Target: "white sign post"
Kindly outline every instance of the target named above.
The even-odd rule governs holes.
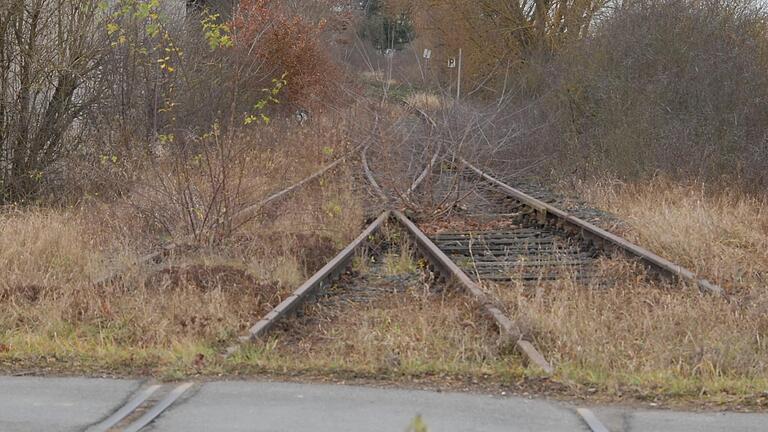
[[[449,58],[448,63],[448,67],[452,69],[458,66],[457,87],[456,97],[457,101],[460,99],[461,93],[462,66],[463,50],[459,48],[458,63],[456,58]]]
[[[460,99],[461,95],[461,91],[462,67],[463,53],[461,48],[460,47],[459,52],[458,68],[457,89],[457,98],[456,96],[457,103]]]
[[[425,48],[423,52],[423,57],[425,60],[425,67],[421,72],[422,76],[422,80],[426,81],[427,78],[429,74],[429,68],[430,62],[432,55],[432,50],[427,48]]]

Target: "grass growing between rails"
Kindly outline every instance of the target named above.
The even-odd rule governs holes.
[[[230,358],[220,356],[223,350],[289,292],[287,284],[260,282],[245,265],[223,264],[222,257],[173,257],[161,270],[135,269],[153,275],[134,285],[126,283],[102,290],[70,288],[47,292],[33,302],[23,303],[18,294],[13,299],[19,307],[3,312],[0,368],[5,372],[115,374],[120,375],[149,374],[172,380],[189,376],[258,375],[321,377],[341,379],[366,378],[377,382],[430,380],[456,388],[491,386],[494,390],[537,375],[523,367],[518,357],[499,341],[498,333],[468,297],[434,283],[399,231],[390,230],[373,251],[357,256],[352,272],[316,302],[307,305],[300,316],[290,320],[266,340],[247,345]]]
[[[588,285],[563,280],[551,285],[486,287],[526,329],[535,343],[558,370],[547,380],[524,366],[521,357],[498,339],[498,332],[468,296],[435,282],[401,232],[390,228],[374,241],[369,251],[356,257],[351,273],[263,341],[248,345],[226,360],[220,352],[334,254],[362,225],[361,208],[348,204],[340,215],[325,206],[330,196],[354,204],[356,192],[331,183],[309,191],[283,203],[274,217],[255,224],[225,245],[178,252],[162,265],[131,268],[122,283],[97,288],[90,283],[119,249],[126,263],[142,249],[129,243],[130,229],[122,237],[94,222],[105,209],[10,210],[0,215],[0,264],[6,277],[0,282],[0,370],[7,372],[149,375],[172,379],[194,376],[272,376],[285,379],[314,379],[426,385],[465,390],[523,392],[602,400],[646,401],[663,405],[701,405],[764,410],[768,404],[768,358],[764,252],[765,218],[760,199],[659,182],[644,187],[601,183],[582,190],[581,195],[597,206],[615,213],[628,224],[623,235],[724,285],[732,301],[701,295],[693,287],[657,284],[632,263],[606,259],[599,268],[613,283]]]
[[[556,364],[563,379],[594,387],[596,392],[617,397],[628,396],[649,400],[692,399],[714,404],[760,408],[768,407],[768,291],[765,280],[768,269],[768,216],[765,200],[727,191],[709,190],[700,185],[683,185],[657,180],[643,186],[611,183],[582,184],[579,195],[597,207],[614,213],[627,224],[621,235],[688,268],[724,287],[729,295],[729,300],[699,293],[698,288],[681,284],[661,284],[648,277],[636,263],[607,259],[600,263],[598,280],[611,280],[609,284],[590,283],[585,285],[566,280],[537,287],[509,286],[497,287],[496,294],[515,313],[521,316],[546,356]]]
[[[372,376],[458,375],[504,377],[504,381],[525,375],[525,369],[517,356],[505,350],[492,323],[483,316],[470,298],[430,279],[421,262],[414,257],[412,248],[397,229],[389,228],[373,249],[380,253],[367,253],[358,257],[353,272],[320,296],[317,302],[306,305],[296,318],[290,319],[274,333],[271,340],[244,352],[244,356],[269,367],[309,371],[342,372]]]

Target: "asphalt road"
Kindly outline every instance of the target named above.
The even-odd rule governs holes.
[[[547,400],[419,391],[382,389],[336,385],[293,384],[251,381],[197,383],[142,431],[329,431],[406,431],[418,415],[430,431],[590,431],[589,427],[574,406]],[[139,381],[69,378],[40,378],[0,377],[0,432],[61,431],[82,431],[110,416],[149,385]],[[687,413],[667,411],[640,411],[606,407],[587,407],[607,429],[614,432],[689,431],[768,431],[768,415],[725,413]]]
[[[58,431],[65,432],[80,431],[97,422],[124,403],[126,399],[140,387],[141,381],[130,381],[95,379],[27,378],[0,378],[0,432]]]

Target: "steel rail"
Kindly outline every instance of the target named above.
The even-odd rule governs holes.
[[[315,180],[339,165],[362,148],[367,148],[369,139],[365,142],[335,161],[325,166],[311,175],[288,187],[272,194],[259,202],[239,211],[232,216],[233,219],[244,213],[255,211],[288,194]],[[161,246],[156,250],[146,254],[136,259],[133,265],[144,265],[152,262],[159,263],[168,255],[174,251],[179,245],[173,242]],[[125,267],[108,272],[92,281],[92,285],[101,286],[117,281],[125,271]]]
[[[517,349],[526,356],[530,363],[535,365],[548,374],[552,374],[555,370],[531,342],[524,339],[524,335],[520,328],[501,311],[481,288],[443,252],[409,219],[399,211],[393,211],[394,216],[415,240],[420,251],[447,279],[457,281],[483,308],[486,314],[490,316],[495,322],[504,336],[514,343]]]
[[[348,245],[335,257],[321,269],[305,282],[301,286],[257,323],[250,328],[248,336],[241,337],[242,342],[255,340],[261,337],[279,322],[321,289],[326,286],[330,285],[331,281],[343,273],[358,249],[368,241],[369,237],[379,230],[390,217],[390,211],[385,211],[354,240]]]
[[[195,384],[190,382],[188,383],[184,383],[176,387],[172,391],[138,419],[123,429],[122,432],[138,432],[146,426],[150,424],[186,392],[190,388]]]
[[[161,386],[159,385],[152,385],[142,391],[130,400],[121,408],[109,417],[98,424],[87,429],[86,432],[107,432],[116,425],[122,422],[140,406],[148,400]]]
[[[441,146],[438,146],[437,150],[424,169],[405,192],[401,196],[402,201],[407,201],[410,197],[421,185],[433,169],[435,164],[440,159]],[[389,202],[389,197],[387,197],[383,190],[377,182],[368,162],[367,155],[368,145],[361,152],[361,157],[365,176],[374,188],[376,192],[385,202]],[[433,129],[437,127],[437,123],[424,111],[414,106],[406,104],[407,107],[413,110],[423,118]]]
[[[254,341],[262,337],[267,333],[279,322],[295,310],[325,286],[329,285],[336,278],[345,271],[356,251],[366,243],[370,237],[380,229],[389,219],[391,215],[391,211],[384,211],[377,219],[366,228],[363,232],[322,268],[299,287],[294,292],[249,329],[248,335],[240,338],[240,342]],[[383,191],[376,181],[368,163],[367,154],[368,145],[361,150],[361,158],[366,176],[382,199],[389,201]],[[409,193],[415,191],[427,176],[439,156],[437,152],[424,171],[414,182],[409,189]],[[237,350],[237,345],[227,348],[226,355],[230,355]]]
[[[368,139],[361,144],[338,159],[298,182],[292,185],[287,188],[273,194],[259,202],[238,211],[230,218],[233,219],[241,215],[256,211],[268,204],[290,193],[315,180],[334,168],[338,166],[349,158],[354,155],[361,149],[368,149],[370,139]]]
[[[516,324],[511,320],[492,302],[484,291],[446,255],[411,221],[400,211],[394,210],[392,213],[398,221],[414,239],[420,251],[447,279],[457,281],[483,308],[485,313],[493,319],[504,336],[514,342],[515,346],[528,360],[548,374],[552,374],[554,369],[541,353],[528,341],[523,339],[524,335]],[[362,158],[366,175],[374,188],[382,196],[386,196],[376,181],[367,163],[366,158]],[[431,162],[425,170],[431,170],[434,162]],[[420,176],[416,181],[422,182],[426,176]],[[433,161],[438,159],[433,157]]]
[[[433,169],[435,164],[440,156],[441,150],[439,147],[426,166],[419,175],[404,193],[402,194],[401,199],[406,200],[418,189]],[[361,157],[364,173],[366,178],[382,200],[389,202],[390,200],[376,180],[373,172],[369,164],[367,156],[367,147],[361,151]]]
[[[403,199],[409,199],[412,194],[417,190],[432,171],[436,163],[440,156],[441,150],[439,146],[437,150],[427,165],[421,173],[403,195]]]
[[[592,432],[610,432],[609,430],[590,409],[584,408],[577,408],[576,411]]]
[[[376,180],[370,167],[367,157],[367,148],[364,148],[361,152],[361,159],[365,176],[371,185],[379,196],[384,202],[389,203],[390,200]]]
[[[595,245],[604,249],[611,249],[620,251],[632,257],[638,258],[650,269],[670,279],[677,279],[694,283],[701,292],[726,297],[725,291],[719,286],[705,279],[699,277],[691,271],[683,267],[657,255],[652,252],[551,205],[528,195],[506,184],[486,173],[463,158],[456,158],[465,166],[485,180],[494,185],[505,194],[535,211],[541,222],[552,224],[579,234],[582,238],[592,241]]]

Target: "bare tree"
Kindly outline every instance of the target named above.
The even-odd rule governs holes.
[[[20,201],[34,195],[45,172],[75,144],[74,136],[77,123],[97,100],[102,89],[99,70],[104,49],[107,45],[104,40],[105,32],[99,25],[103,13],[95,0],[9,0],[0,5],[0,184],[2,188],[0,201]]]

